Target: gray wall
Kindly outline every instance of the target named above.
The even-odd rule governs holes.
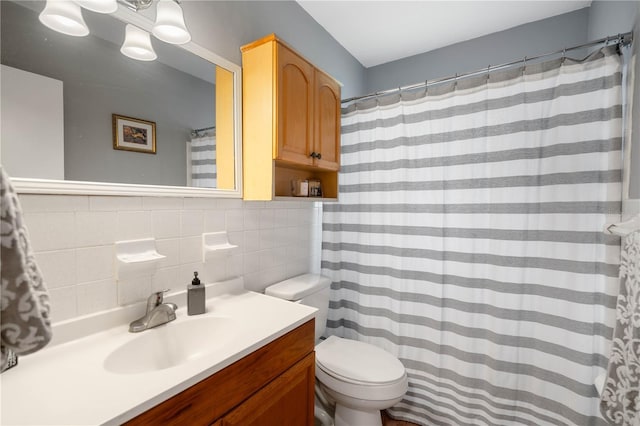
[[[3,64],[64,81],[65,145],[65,177],[68,180],[186,186],[186,166],[185,143],[190,137],[190,129],[211,126],[215,120],[214,85],[180,72],[157,61],[143,62],[130,59],[120,54],[119,47],[94,36],[79,38],[62,35],[39,24],[36,11],[3,1],[1,29]],[[116,150],[112,148],[112,113],[154,121],[157,127],[157,155]]]
[[[607,1],[597,0],[593,1],[589,9],[588,32],[588,39],[592,40],[629,31],[633,28],[639,1]]]
[[[368,93],[402,86],[475,70],[512,61],[527,56],[533,56],[584,43],[587,39],[588,7],[580,10],[520,26],[421,54],[373,67],[367,70],[367,82],[366,87]]]
[[[365,68],[339,44],[294,1],[185,1],[183,4],[184,14],[195,41],[233,62],[241,65],[240,47],[270,33],[275,33],[317,66],[327,72],[343,84],[342,93],[343,98],[364,94]]]

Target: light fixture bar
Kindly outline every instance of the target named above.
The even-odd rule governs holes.
[[[106,14],[115,12],[117,9],[117,0],[75,0],[75,3],[86,9],[94,12]]]
[[[148,8],[152,5],[153,1],[154,0],[116,0],[120,3],[124,5],[134,12],[138,12],[140,10],[144,10]]]

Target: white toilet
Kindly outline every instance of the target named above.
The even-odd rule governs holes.
[[[380,410],[391,407],[402,399],[408,388],[408,380],[404,366],[397,358],[382,349],[368,343],[331,336],[323,341],[319,341],[325,329],[329,304],[329,292],[330,280],[324,276],[312,274],[305,274],[275,284],[265,289],[265,294],[318,308],[315,319],[316,355],[316,378],[321,388],[335,403],[335,426],[381,426]]]

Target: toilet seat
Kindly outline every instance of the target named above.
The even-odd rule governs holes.
[[[348,383],[367,385],[381,385],[394,383],[402,379],[405,375],[405,368],[397,358],[382,349],[367,343],[349,339],[344,339],[335,336],[331,336],[316,346],[316,365],[329,374]]]
[[[316,346],[316,377],[321,385],[332,395],[339,395],[343,404],[352,405],[351,401],[357,401],[356,405],[360,406],[367,401],[375,406],[383,401],[392,402],[385,406],[391,405],[405,394],[408,384],[408,380],[404,366],[397,358],[382,349],[367,343],[331,336]]]

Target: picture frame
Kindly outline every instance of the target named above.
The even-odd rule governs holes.
[[[116,114],[112,114],[113,140],[113,148],[117,150],[122,150],[152,154],[156,154],[156,123],[154,122],[126,116]]]

